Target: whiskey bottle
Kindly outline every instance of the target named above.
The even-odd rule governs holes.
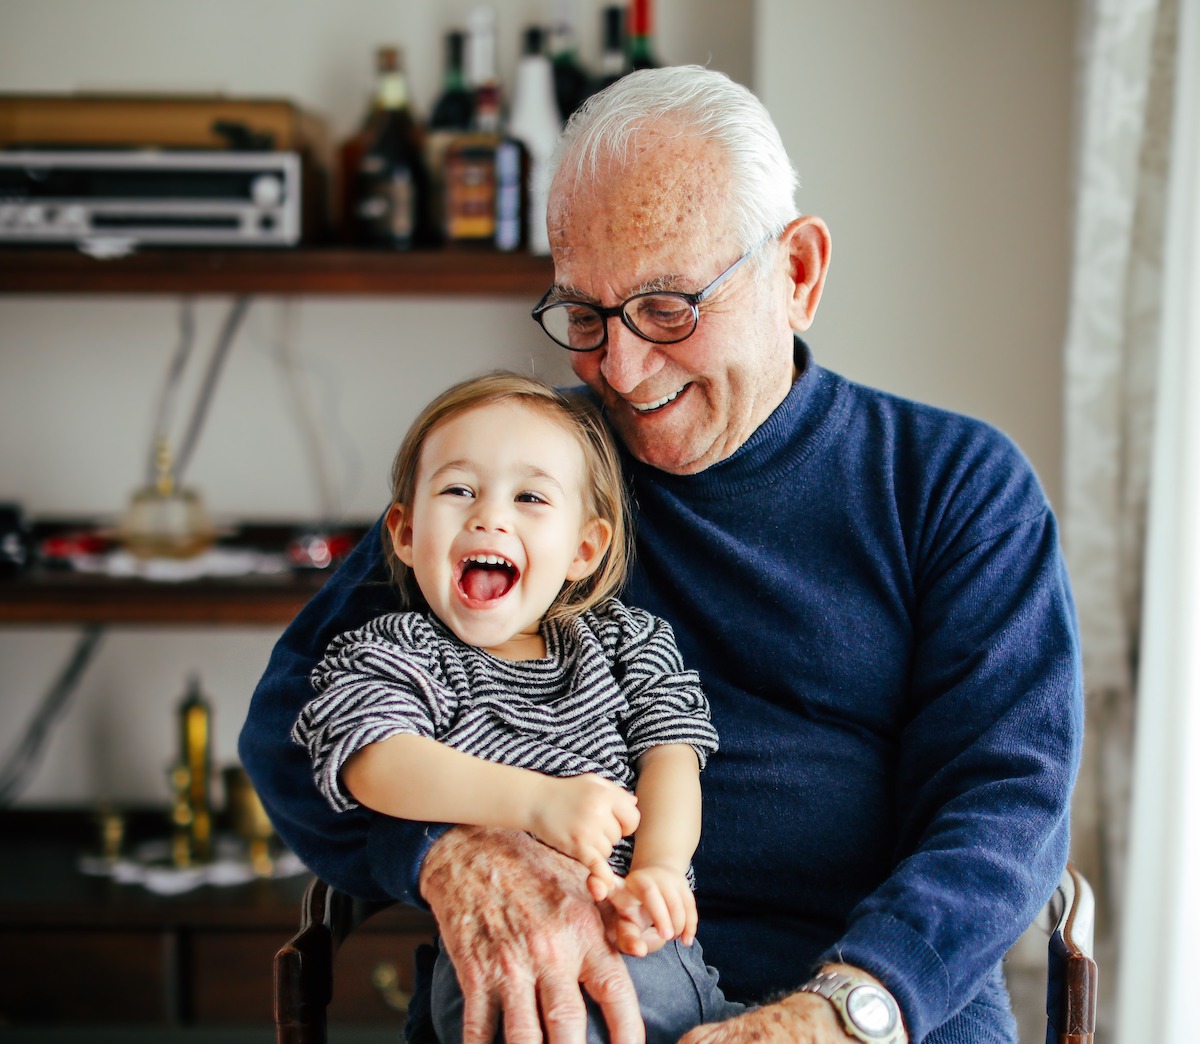
[[[427,128],[424,151],[429,180],[429,210],[433,232],[436,238],[441,239],[445,237],[445,212],[446,204],[445,175],[448,153],[456,138],[470,130],[473,124],[475,109],[475,95],[468,85],[464,68],[464,53],[466,34],[459,30],[452,30],[445,35],[445,52],[442,88],[431,112]]]
[[[449,245],[484,246],[510,251],[524,246],[528,157],[523,145],[502,130],[500,92],[495,70],[495,12],[489,5],[482,5],[471,11],[467,44],[467,80],[476,93],[472,132],[455,138],[447,152],[444,171],[445,187],[445,234]]]
[[[429,239],[426,214],[429,188],[420,134],[409,108],[407,87],[398,48],[388,47],[380,50],[375,112],[370,116],[370,135],[358,167],[355,215],[359,241],[365,245],[403,249],[426,243]]]

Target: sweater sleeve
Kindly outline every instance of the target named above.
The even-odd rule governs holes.
[[[995,534],[955,541],[923,564],[917,583],[918,614],[912,677],[912,712],[900,738],[895,804],[900,831],[898,864],[892,874],[852,910],[845,934],[821,957],[862,966],[889,984],[906,1014],[911,1041],[917,1044],[979,992],[982,984],[1047,899],[1068,857],[1070,794],[1080,759],[1083,705],[1077,626],[1053,517],[1046,507]]]
[[[430,846],[446,829],[445,825],[416,823],[382,816],[361,808],[337,814],[317,789],[308,752],[291,740],[291,731],[303,707],[313,697],[309,675],[336,634],[360,627],[373,617],[397,609],[394,592],[387,580],[379,537],[380,527],[375,525],[286,630],[277,643],[251,701],[239,738],[238,753],[282,841],[318,876],[339,889],[365,899],[397,899],[422,906],[417,886],[421,863]]]
[[[315,782],[331,807],[340,812],[359,807],[351,794],[342,785],[340,774],[348,759],[366,746],[403,733],[434,739],[443,733],[456,703],[453,692],[439,680],[434,664],[432,632],[418,613],[384,615],[360,629],[337,636],[311,675],[316,696],[304,707],[293,729],[293,739],[309,750]]]

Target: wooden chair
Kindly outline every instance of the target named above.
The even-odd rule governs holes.
[[[351,898],[315,877],[308,886],[302,899],[299,931],[276,952],[274,959],[274,1012],[277,1044],[327,1044],[327,1009],[333,994],[333,962],[338,949],[347,936],[371,916],[393,904],[389,902],[369,903]]]
[[[1057,888],[1043,912],[1043,925],[1049,933],[1047,995],[1047,1044],[1092,1044],[1096,1021],[1098,968],[1093,956],[1094,918],[1094,900],[1091,888],[1086,879],[1069,863]]]
[[[303,897],[300,930],[274,956],[276,1044],[327,1044],[326,1012],[333,993],[333,961],[341,942],[370,916],[392,904],[357,901],[314,878]],[[1047,1044],[1093,1044],[1097,998],[1097,965],[1092,956],[1094,924],[1094,900],[1089,883],[1070,864],[1039,920],[1049,933],[1047,1003]]]

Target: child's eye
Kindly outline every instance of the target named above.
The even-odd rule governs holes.
[[[533,491],[525,491],[518,494],[515,499],[520,503],[526,503],[545,504],[549,502],[539,494]]]
[[[441,492],[442,495],[471,498],[474,494],[470,488],[464,485],[455,484],[444,488]]]

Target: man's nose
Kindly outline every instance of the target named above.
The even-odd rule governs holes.
[[[618,316],[609,320],[607,343],[602,350],[603,356],[600,366],[601,372],[609,386],[619,393],[624,394],[631,392],[660,369],[664,362],[657,345],[640,337],[626,327]]]

